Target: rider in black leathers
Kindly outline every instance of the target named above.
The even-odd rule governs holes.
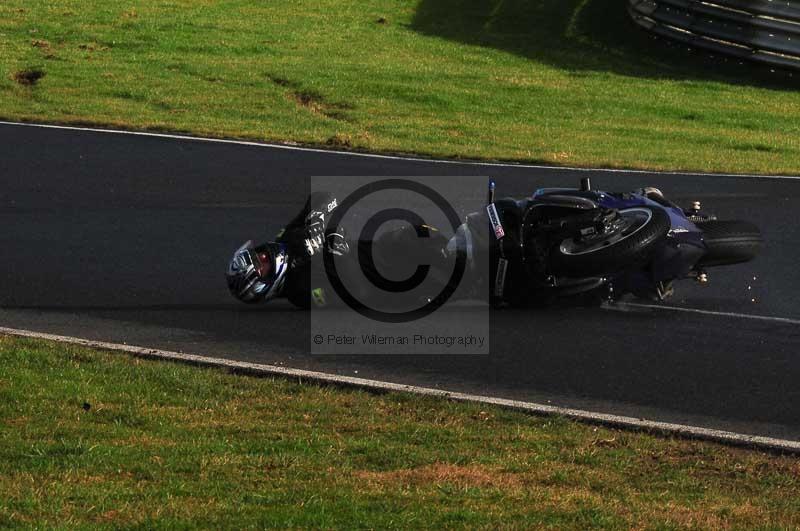
[[[463,253],[466,263],[466,273],[460,281],[469,283],[470,291],[476,298],[489,300],[494,304],[526,305],[536,300],[542,289],[544,266],[537,253],[522,255],[519,227],[528,202],[503,199],[495,202],[504,231],[502,239],[497,236],[496,228],[485,211],[469,214],[455,236],[449,240],[433,229],[425,227],[426,238],[422,239],[412,226],[384,233],[374,242],[358,241],[357,246],[370,246],[376,269],[362,271],[366,277],[379,280],[378,268],[384,272],[391,271],[399,256],[431,266],[430,270],[435,279],[437,267],[453,269],[444,263],[456,253]],[[312,267],[315,261],[322,261],[325,253],[353,258],[341,261],[353,267],[360,267],[354,252],[340,227],[328,227],[327,222],[337,205],[337,199],[328,193],[316,192],[310,195],[304,207],[278,234],[274,241],[257,246],[251,245],[238,250],[228,269],[228,285],[233,295],[245,302],[259,302],[283,297],[300,308],[326,305],[332,298],[332,290],[322,267]],[[527,248],[536,249],[536,241],[525,242]],[[448,280],[449,273],[440,275],[443,286]],[[487,268],[474,267],[480,263],[487,264]]]

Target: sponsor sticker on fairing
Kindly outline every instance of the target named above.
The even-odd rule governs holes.
[[[486,207],[487,212],[491,223],[493,227],[495,235],[498,240],[503,238],[505,234],[503,227],[499,219],[498,213],[494,203],[492,203]]]

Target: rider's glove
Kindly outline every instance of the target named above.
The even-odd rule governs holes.
[[[304,243],[306,252],[308,256],[313,256],[319,252],[324,248],[325,236],[324,215],[319,212],[313,212],[308,215],[306,227]]]
[[[304,221],[304,228],[302,234],[304,253],[307,257],[313,257],[321,252],[325,251],[337,256],[341,256],[349,252],[349,247],[342,228],[327,228],[327,217],[337,206],[337,200],[332,194],[324,192],[316,192],[310,196],[306,206],[307,210]]]
[[[314,256],[323,250],[337,256],[343,256],[349,252],[349,245],[346,240],[344,231],[341,227],[334,231],[329,231],[326,235],[324,224],[321,216],[311,220],[307,226],[306,230],[304,243],[306,252],[309,257]]]

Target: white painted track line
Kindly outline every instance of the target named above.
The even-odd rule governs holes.
[[[436,397],[457,401],[490,405],[537,415],[558,415],[584,422],[619,428],[644,431],[710,441],[737,446],[752,447],[772,451],[800,453],[800,441],[789,440],[743,434],[694,426],[662,422],[520,401],[454,392],[443,390],[303,370],[174,352],[157,349],[89,340],[74,337],[62,336],[17,329],[0,327],[0,334],[53,341],[93,348],[123,352],[131,355],[161,360],[222,368],[238,372],[262,376],[282,377],[296,380],[358,388],[376,392],[403,392]]]
[[[517,163],[485,162],[470,160],[454,160],[370,153],[354,151],[341,151],[286,144],[193,136],[189,135],[122,130],[97,127],[86,127],[6,121],[0,120],[0,125],[101,133],[136,136],[248,146],[316,153],[344,156],[427,163],[465,165],[483,167],[497,167],[579,172],[599,172],[604,173],[717,177],[759,179],[800,180],[800,175],[768,175],[680,172],[621,169],[554,166]]]
[[[796,319],[773,316],[767,316],[730,312],[715,311],[666,305],[639,303],[619,302],[604,306],[605,309],[622,311],[626,308],[639,308],[678,312],[699,314],[711,316],[724,317],[780,323],[785,324],[800,325],[800,319]]]

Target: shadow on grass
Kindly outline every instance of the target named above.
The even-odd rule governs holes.
[[[713,81],[780,89],[797,88],[797,77],[785,72],[772,72],[756,64],[740,63],[711,55],[651,36],[634,24],[628,15],[625,0],[420,0],[412,24],[412,29],[426,35],[440,37],[468,44],[494,48],[575,72],[586,71],[610,72],[635,77]]]

